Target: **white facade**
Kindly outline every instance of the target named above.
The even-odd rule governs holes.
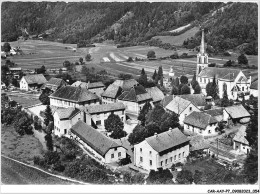
[[[125,106],[126,108],[125,112],[126,110],[126,114],[127,113],[138,115],[139,115],[139,113],[143,107],[146,101],[141,103],[139,103],[127,101],[118,100],[118,102],[122,102]]]
[[[107,97],[102,97],[102,104],[116,103],[116,99]]]
[[[77,108],[86,106],[85,107],[92,105],[98,105],[100,104],[98,100],[93,100],[85,102],[80,102],[80,103],[67,100],[62,99],[50,98],[50,105],[54,106],[67,108],[68,107],[75,107]]]
[[[184,123],[184,130],[189,132],[192,133],[201,134],[199,135],[206,136],[216,135],[219,133],[215,130],[218,125],[217,123],[208,125],[205,129],[201,129],[197,127]]]
[[[149,171],[150,170],[157,170],[158,168],[162,168],[164,169],[169,168],[174,164],[179,162],[184,163],[186,160],[186,158],[189,154],[189,145],[188,143],[184,146],[172,151],[168,152],[168,153],[161,156],[160,156],[158,152],[153,149],[147,142],[145,139],[144,141],[134,146],[134,165]]]
[[[238,150],[247,154],[248,153],[249,153],[251,148],[249,148],[251,147],[247,145],[242,143],[242,142],[233,141],[233,148],[234,150]]]
[[[259,94],[258,90],[252,89],[250,89],[250,95],[253,95],[254,97],[258,97],[258,92]]]
[[[29,89],[28,83],[27,82],[23,76],[22,79],[20,81],[20,89],[23,90],[28,91]]]

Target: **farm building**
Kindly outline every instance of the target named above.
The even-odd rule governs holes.
[[[69,132],[70,136],[74,139],[80,143],[88,150],[93,154],[95,158],[99,159],[101,162],[106,163],[111,163],[116,162],[126,157],[126,149],[122,146],[116,143],[114,140],[99,132],[95,129],[83,122],[83,121],[79,120],[76,124],[72,126]]]
[[[210,115],[215,118],[218,122],[226,121],[228,121],[224,119],[224,117],[223,112],[224,108],[217,108],[215,109],[211,109],[203,111],[205,113]]]
[[[155,86],[156,87],[146,88],[147,93],[152,97],[152,100],[153,104],[158,104],[164,99],[164,95],[162,91],[157,87]]]
[[[223,111],[224,117],[224,119],[227,120],[228,123],[234,123],[234,124],[239,122],[240,123],[246,123],[250,121],[250,115],[248,111],[242,106],[244,105],[233,105],[235,106],[225,107],[224,109],[224,113]]]
[[[87,83],[85,82],[77,81],[70,86],[72,86],[85,88],[89,90],[91,92],[99,96],[100,97],[102,96],[100,95],[104,92],[105,86],[102,82],[91,82],[93,83],[87,82]]]
[[[41,88],[42,89],[48,88],[49,89],[54,92],[61,87],[64,86],[68,85],[63,79],[57,78],[50,78],[50,80],[44,84]]]
[[[246,138],[246,126],[242,125],[236,133],[234,137],[233,138],[233,149],[235,150],[239,150],[237,151],[243,152],[248,154],[249,153],[251,148],[250,148],[248,140]]]
[[[209,142],[208,144],[202,135],[197,135],[195,136],[189,136],[188,139],[190,139],[190,155],[203,154],[209,154]]]
[[[20,88],[21,90],[25,90],[28,91],[30,89],[36,89],[40,88],[43,84],[47,82],[46,78],[42,75],[44,74],[32,74],[34,75],[29,75],[23,76],[21,80],[20,81]]]
[[[205,109],[204,108],[207,103],[206,102],[206,96],[202,94],[188,94],[184,95],[178,95],[178,97],[182,98],[189,101],[194,104],[197,108],[201,109]]]
[[[186,158],[189,154],[189,140],[178,128],[174,128],[167,131],[147,138],[139,144],[134,145],[134,165],[141,168],[148,170],[156,170],[159,168],[170,168],[174,164],[179,162],[184,163],[186,160]]]

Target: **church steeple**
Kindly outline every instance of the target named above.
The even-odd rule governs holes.
[[[204,36],[204,29],[202,29],[202,35],[200,49],[200,53],[203,54],[204,54],[205,50]]]

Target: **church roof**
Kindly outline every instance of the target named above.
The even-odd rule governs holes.
[[[222,68],[210,67],[206,67],[199,73],[198,77],[207,77],[214,78],[212,77],[216,76],[216,78],[230,81],[234,81],[236,77],[237,77],[241,70],[237,69],[230,69]]]

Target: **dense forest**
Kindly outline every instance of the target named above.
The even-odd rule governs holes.
[[[81,41],[102,41],[108,39],[114,40],[117,43],[125,43],[137,44],[149,40],[155,35],[169,34],[169,31],[190,23],[200,25],[205,28],[207,43],[217,50],[223,50],[236,47],[244,43],[249,43],[245,47],[250,47],[252,52],[257,51],[257,35],[258,31],[257,24],[257,3],[230,3],[226,4],[219,2],[155,2],[151,3],[147,2],[46,2],[2,2],[1,14],[2,41],[15,41],[20,36],[24,34],[24,28],[31,35],[50,32],[47,38],[54,41],[60,41],[68,43],[77,43]],[[199,44],[200,36],[198,32],[193,38],[184,42],[184,47],[193,48]],[[220,8],[229,4],[233,4],[223,11],[218,11]],[[216,13],[212,17],[214,10]]]

